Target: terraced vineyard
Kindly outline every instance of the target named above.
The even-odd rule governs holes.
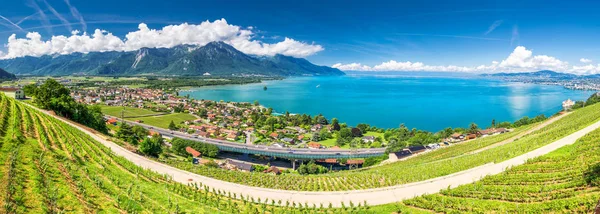
[[[186,162],[171,162],[164,160],[170,165],[202,175],[236,183],[267,188],[304,191],[339,191],[364,189],[384,187],[420,181],[447,175],[493,162],[497,163],[536,149],[566,136],[591,124],[600,119],[600,105],[591,105],[576,111],[539,130],[533,132],[511,143],[470,154],[470,152],[510,138],[531,127],[524,127],[510,133],[489,137],[461,144],[445,149],[438,150],[403,161],[367,169],[309,176],[293,174],[285,174],[278,177],[260,173],[246,173],[192,165]]]
[[[307,205],[289,204],[284,201],[268,201],[229,194],[197,184],[187,186],[173,182],[167,177],[141,168],[119,156],[114,155],[111,150],[80,131],[58,120],[4,95],[0,95],[0,200],[3,204],[0,208],[0,213],[187,213],[266,213],[297,212],[323,212],[326,208],[311,207]],[[368,212],[365,208],[354,204],[352,208],[327,210],[327,212],[349,211]]]
[[[600,145],[598,141],[600,137],[600,128],[582,138],[572,145],[564,147],[546,155],[534,159],[523,165],[515,167],[501,174],[487,177],[478,182],[443,191],[438,194],[424,196],[404,201],[405,206],[399,211],[409,213],[420,212],[424,210],[447,213],[466,212],[481,213],[485,212],[506,213],[588,213],[594,210],[600,196]]]

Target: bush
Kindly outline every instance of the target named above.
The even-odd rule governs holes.
[[[147,137],[141,142],[139,147],[138,150],[142,153],[149,156],[158,157],[158,155],[162,153],[162,148],[163,140],[160,136],[156,135],[151,138],[147,138]]]
[[[303,164],[297,169],[298,173],[303,175],[310,174],[320,174],[327,173],[328,171],[328,169],[322,166],[315,164],[314,161],[311,160],[308,164]]]

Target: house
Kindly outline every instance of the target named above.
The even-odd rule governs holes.
[[[198,136],[205,138],[209,138],[210,136],[211,135],[207,132],[201,131],[199,131]]]
[[[575,102],[569,99],[568,99],[564,101],[563,100],[562,104],[564,111],[567,111],[572,109],[572,108],[575,104]]]
[[[289,144],[295,144],[295,140],[292,138],[286,138],[288,137],[284,138],[283,137],[282,141]]]
[[[375,141],[375,137],[373,136],[363,136],[362,139],[363,142],[366,143],[371,143]]]
[[[243,162],[235,161],[231,159],[227,159],[226,161],[227,165],[228,165],[233,169],[234,169],[251,172],[253,169],[252,164],[247,163]]]
[[[464,137],[465,136],[459,133],[455,133],[451,135],[451,139],[452,138],[456,140],[462,140]]]
[[[185,148],[186,152],[192,155],[192,157],[200,157],[201,155],[201,153],[194,149],[188,146],[188,147]]]
[[[348,159],[346,162],[347,165],[360,165],[364,164],[364,160],[362,159]]]
[[[310,148],[315,149],[319,149],[323,146],[319,143],[315,142],[310,142],[306,145]]]
[[[298,138],[297,139],[300,141],[301,141],[306,137],[304,135],[300,135],[296,137]]]
[[[508,132],[508,130],[504,128],[491,128],[489,129],[481,130],[479,133],[482,135],[490,135],[502,133]]]
[[[228,140],[234,141],[238,138],[238,134],[236,132],[232,132],[228,134],[226,138]]]
[[[281,170],[278,168],[274,166],[272,166],[270,167],[263,172],[266,173],[272,173],[276,175],[277,175],[281,174]]]
[[[411,152],[413,154],[414,154],[422,152],[426,150],[426,147],[421,145],[417,146],[412,146],[408,148]]]
[[[108,119],[106,123],[110,125],[116,125],[118,121],[118,120],[114,118],[109,118],[111,119]]]
[[[323,127],[321,124],[315,124],[317,125],[313,125],[311,128],[311,131],[316,132],[320,131]]]
[[[391,160],[397,159],[401,159],[408,156],[412,155],[412,152],[408,149],[404,149],[402,150],[397,152],[391,153],[389,153],[389,159],[393,159]]]
[[[338,163],[337,159],[326,159],[322,162],[329,164],[337,164]]]
[[[279,134],[275,132],[272,132],[269,136],[274,139],[278,139],[279,138]]]
[[[470,134],[466,136],[466,140],[469,140],[477,138],[477,134]]]

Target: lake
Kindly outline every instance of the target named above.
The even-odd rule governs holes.
[[[383,128],[392,128],[404,123],[407,127],[433,131],[438,131],[446,127],[466,127],[473,121],[481,127],[488,127],[494,118],[497,122],[506,121],[514,121],[524,116],[532,117],[541,114],[549,116],[559,111],[562,107],[562,101],[569,98],[573,100],[584,100],[595,92],[569,90],[559,86],[529,84],[479,78],[478,76],[448,74],[382,73],[350,73],[346,76],[336,77],[304,77],[290,78],[278,81],[268,81],[256,84],[216,86],[197,88],[181,92],[180,96],[189,94],[193,98],[198,99],[246,102],[259,101],[261,105],[272,108],[277,112],[304,113],[312,115],[322,114],[328,118],[336,118],[352,126],[362,122]],[[264,90],[265,85],[268,89]]]

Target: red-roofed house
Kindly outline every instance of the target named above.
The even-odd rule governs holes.
[[[192,148],[188,146],[187,148],[186,146],[186,152],[190,154],[194,157],[197,158],[195,157],[200,157],[201,153]]]
[[[317,149],[319,149],[323,146],[319,143],[315,142],[310,142],[306,145],[310,148]]]

